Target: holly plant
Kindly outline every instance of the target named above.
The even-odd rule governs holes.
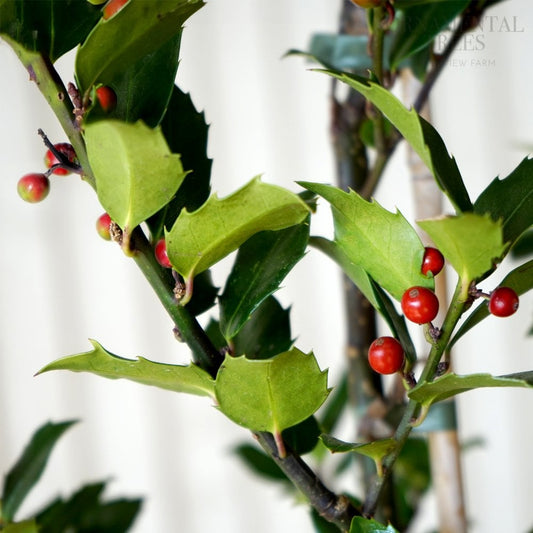
[[[386,486],[393,479],[395,491],[407,487],[420,493],[428,487],[427,475],[419,487],[394,469],[425,456],[411,433],[442,401],[479,387],[533,387],[533,371],[502,376],[454,374],[448,357],[451,346],[487,316],[505,317],[520,311],[519,298],[533,287],[533,261],[529,259],[502,278],[498,266],[533,225],[533,161],[525,157],[507,177],[494,179],[476,199],[471,197],[459,168],[436,129],[419,113],[457,38],[441,57],[432,54],[433,39],[458,16],[462,21],[455,33],[463,36],[496,1],[375,0],[355,1],[351,8],[363,14],[370,30],[353,43],[365,44],[338,64],[315,44],[305,55],[316,61],[316,76],[326,76],[359,97],[364,112],[353,137],[368,162],[363,182],[350,187],[301,180],[287,189],[253,176],[237,190],[221,199],[211,189],[211,162],[206,153],[208,130],[203,114],[195,109],[191,97],[175,85],[184,25],[195,25],[194,12],[210,8],[200,0],[67,0],[0,0],[0,36],[10,45],[62,125],[66,138],[50,140],[41,130],[46,169],[21,177],[17,191],[29,202],[43,201],[56,180],[81,178],[82,186],[92,187],[103,209],[96,223],[98,234],[109,240],[139,268],[173,322],[175,337],[189,346],[192,360],[186,365],[167,364],[142,356],[132,359],[115,355],[94,339],[90,350],[51,361],[37,373],[66,370],[126,379],[178,393],[194,394],[215,405],[222,414],[255,437],[237,452],[252,468],[275,480],[283,479],[306,498],[317,531],[395,531],[404,528],[414,511],[404,516],[387,515]],[[335,261],[389,327],[388,333],[374,340],[362,359],[383,399],[388,397],[379,384],[382,374],[393,375],[401,392],[398,402],[382,402],[391,430],[384,436],[362,436],[359,442],[343,442],[333,434],[348,401],[347,382],[331,387],[319,353],[301,351],[290,328],[290,313],[273,296],[291,270],[313,246]],[[428,169],[453,208],[451,213],[412,224],[398,211],[388,211],[371,196],[397,144],[404,139]],[[364,494],[335,494],[309,464],[329,461],[327,450],[370,458],[374,466]],[[412,108],[408,108],[390,91],[398,71],[408,68],[418,74],[423,86]],[[331,238],[310,234],[317,202],[330,206],[335,232]],[[435,283],[445,262],[455,272],[456,288],[448,303],[436,296]],[[236,250],[233,266],[222,288],[214,287],[209,270]],[[75,70],[69,79],[61,79],[54,66],[59,57],[76,48]],[[12,517],[9,498],[4,501],[3,524],[7,532]],[[418,350],[410,335],[419,327],[427,340]],[[433,246],[423,246],[419,229],[431,238]],[[423,24],[429,15],[434,24]]]

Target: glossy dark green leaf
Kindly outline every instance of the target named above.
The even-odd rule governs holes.
[[[311,452],[317,445],[321,431],[315,416],[311,416],[298,424],[288,428],[282,432],[283,441],[289,446],[292,451],[298,455],[303,455]]]
[[[117,15],[107,20],[101,19],[79,49],[76,59],[76,73],[81,92],[85,92],[101,80],[113,78],[127,65],[157,50],[170,39],[179,33],[185,21],[203,5],[202,0],[152,0],[143,2],[133,1],[126,4]]]
[[[518,259],[533,256],[533,228],[524,233],[515,243],[511,251],[512,258]]]
[[[189,172],[180,187],[180,193],[160,211],[148,220],[148,224],[153,237],[156,241],[163,233],[163,230],[171,228],[183,207],[190,211],[196,210],[208,199],[210,192],[210,178],[212,161],[207,155],[208,127],[206,123],[204,113],[197,111],[189,95],[182,92],[179,88],[175,86],[165,115],[161,124],[163,133],[172,152],[180,154],[183,167]]]
[[[349,443],[328,435],[324,434],[320,438],[324,444],[331,452],[336,453],[356,452],[371,458],[377,461],[381,459],[395,448],[397,442],[393,439],[382,439],[367,443]]]
[[[435,128],[413,110],[409,110],[389,91],[370,80],[343,72],[332,70],[320,70],[323,72],[338,79],[358,91],[377,107],[399,131],[420,157],[434,176],[439,187],[443,190],[450,200],[459,211],[472,211],[472,204],[460,173],[454,158],[450,156],[442,139]]]
[[[375,201],[369,202],[363,199],[355,191],[345,192],[333,186],[301,181],[300,185],[320,195],[331,203],[335,229],[335,239],[350,262],[360,267],[396,299],[401,300],[403,294],[409,287],[420,286],[434,289],[434,280],[423,275],[420,268],[424,251],[423,245],[415,230],[400,212],[393,213],[383,208]],[[360,288],[367,298],[369,293],[361,284]]]
[[[117,106],[111,113],[106,113],[97,105],[93,106],[86,120],[92,120],[100,118],[115,118],[127,122],[134,122],[141,120],[152,128],[159,125],[167,109],[172,92],[179,62],[179,54],[181,35],[181,31],[165,43],[157,50],[124,67],[121,71],[108,73],[113,75],[102,76],[98,81],[104,85],[109,86],[115,91],[117,98]]]
[[[267,359],[290,349],[293,343],[291,336],[290,316],[289,309],[284,309],[274,297],[270,296],[262,302],[232,341],[233,345],[233,352],[236,356],[245,354],[248,359]],[[225,340],[221,346],[227,345]]]
[[[1,0],[0,5],[0,35],[10,43],[32,52],[39,52],[50,58],[53,62],[83,41],[100,18],[101,12],[99,8],[92,5],[86,0]]]
[[[511,272],[500,282],[499,286],[504,286],[512,288],[519,295],[523,294],[532,289],[533,289],[533,260],[532,260],[516,268]],[[490,315],[486,301],[482,301],[463,323],[454,336],[449,345],[450,347],[454,344],[467,332],[484,319]]]
[[[215,305],[218,292],[218,288],[213,283],[211,272],[207,270],[198,275],[195,280],[195,290],[192,298],[188,305],[189,310],[195,317],[205,312],[210,309]]]
[[[285,277],[300,260],[304,256],[309,236],[309,220],[303,223],[278,231],[271,231],[261,232],[253,236],[240,247],[231,272],[228,278],[223,292],[220,298],[220,317],[221,331],[227,340],[234,338],[248,320],[255,310],[265,299],[276,291]]]
[[[84,486],[67,499],[59,498],[49,504],[36,515],[40,533],[57,533],[69,531],[83,532],[116,533],[128,531],[140,509],[142,501],[138,499],[118,499],[104,502],[103,493],[106,484],[101,482]]]
[[[513,243],[529,228],[533,225],[533,159],[526,158],[504,179],[495,178],[480,195],[474,204],[474,212],[482,214],[489,213],[493,220],[502,220],[502,225],[504,242]]]
[[[38,429],[34,434],[18,460],[8,473],[5,478],[2,494],[2,515],[5,522],[12,521],[17,511],[28,493],[39,479],[43,472],[54,446],[66,430],[73,425],[76,421],[68,421],[60,423],[53,423],[49,422]]]
[[[332,433],[343,413],[348,406],[349,401],[348,392],[348,379],[347,375],[344,375],[338,384],[334,388],[328,399],[318,415],[319,419],[319,424],[324,434],[325,433]]]
[[[421,383],[412,389],[408,394],[410,398],[415,400],[428,408],[434,403],[447,399],[459,394],[480,388],[491,387],[533,388],[533,371],[501,376],[493,376],[489,374],[481,374],[459,375],[452,373],[446,375],[438,378],[431,382]]]
[[[277,465],[271,457],[255,446],[248,444],[242,444],[235,448],[235,452],[251,471],[260,476],[268,479],[272,481],[277,481],[285,483],[289,486],[292,487],[284,473]]]
[[[469,3],[469,0],[449,0],[445,2],[434,2],[428,5],[423,5],[407,7],[399,12],[398,23],[390,53],[390,65],[394,69],[405,59],[425,47],[462,12]]]
[[[166,364],[154,362],[141,357],[132,360],[117,356],[104,349],[97,341],[89,340],[94,347],[91,351],[64,357],[46,365],[38,374],[54,370],[69,370],[75,372],[87,372],[110,379],[125,379],[146,385],[154,386],[162,389],[202,396],[213,396],[213,380],[204,370],[193,364],[187,366]]]
[[[336,525],[328,521],[318,514],[318,512],[313,508],[311,508],[311,519],[316,533],[338,533],[339,529]]]

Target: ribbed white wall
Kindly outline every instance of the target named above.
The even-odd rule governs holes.
[[[67,494],[83,482],[110,477],[109,495],[146,496],[145,506],[134,531],[228,532],[312,531],[305,509],[286,499],[280,489],[251,476],[229,450],[250,435],[225,419],[204,399],[177,395],[125,382],[104,380],[86,374],[54,373],[34,378],[33,373],[56,357],[91,349],[86,339],[92,337],[117,354],[186,363],[189,352],[174,340],[170,322],[134,265],[114,246],[99,239],[93,224],[101,210],[91,188],[75,178],[55,178],[48,200],[35,206],[22,203],[16,193],[16,183],[21,174],[42,169],[43,146],[35,131],[41,126],[55,142],[65,138],[10,48],[0,42],[0,167],[0,234],[3,253],[0,268],[0,470],[4,471],[13,463],[32,431],[46,420],[82,419],[57,446],[43,479],[23,510],[28,512],[59,492]],[[281,59],[289,48],[305,48],[313,31],[336,31],[339,2],[328,0],[222,1],[209,3],[186,24],[178,81],[211,123],[209,153],[213,160],[213,189],[226,195],[260,172],[266,180],[297,190],[294,180],[333,181],[333,168],[328,136],[328,79],[310,71],[300,58]],[[483,32],[485,50],[457,53],[468,61],[481,57],[496,61],[483,68],[467,63],[450,67],[436,88],[433,110],[436,123],[466,177],[473,198],[497,173],[504,177],[528,152],[522,145],[533,145],[530,54],[533,26],[533,10],[527,0],[507,1],[489,14],[516,18],[521,33]],[[468,452],[464,460],[471,532],[526,531],[533,523],[531,504],[533,464],[530,453],[532,392],[499,390],[469,393],[460,399],[461,436],[466,439],[482,437],[484,445]],[[293,332],[302,350],[314,350],[322,366],[331,368],[332,385],[342,366],[343,329],[338,272],[329,261],[312,250],[286,281],[278,294],[284,305],[292,305]],[[457,371],[511,372],[533,368],[531,342],[524,339],[532,318],[532,297],[523,298],[519,314],[507,320],[489,319],[457,347]],[[401,150],[378,195],[387,208],[398,205],[407,216],[412,211],[408,177],[402,165]],[[327,208],[314,221],[314,231],[328,233],[331,229]],[[59,68],[70,80],[72,57],[61,59]],[[221,284],[227,263],[215,271]]]

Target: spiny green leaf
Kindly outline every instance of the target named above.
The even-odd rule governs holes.
[[[95,176],[98,197],[103,207],[122,230],[131,232],[134,228],[167,204],[177,191],[186,174],[181,164],[179,155],[171,153],[159,128],[151,129],[141,122],[131,124],[114,120],[103,120],[86,125],[85,136],[89,160]]]
[[[366,272],[362,267],[351,261],[337,242],[320,237],[311,237],[309,243],[323,252],[336,262],[359,289],[377,311],[381,314],[388,324],[395,337],[399,339],[409,360],[413,363],[416,359],[416,352],[407,328],[404,316],[399,314],[391,300],[385,292]]]
[[[98,482],[84,486],[67,499],[57,498],[49,504],[36,515],[40,533],[54,533],[70,531],[74,532],[91,531],[102,533],[112,533],[128,531],[140,509],[141,505],[141,499],[121,499],[106,501],[101,497],[106,486],[106,482]]]
[[[495,222],[487,215],[479,215],[472,213],[466,213],[461,215],[444,217],[416,222],[422,229],[427,232],[437,247],[454,268],[463,282],[469,282],[479,278],[493,269],[495,264],[502,258],[507,248],[503,241],[501,222]]]
[[[76,421],[68,421],[56,424],[49,422],[39,428],[34,434],[24,450],[22,455],[6,476],[2,493],[2,517],[5,522],[11,522],[23,501],[29,492],[42,475],[50,455],[56,443],[66,430],[73,425]]]
[[[236,249],[255,233],[266,230],[280,230],[302,222],[309,213],[309,208],[297,195],[281,187],[261,182],[259,178],[255,178],[245,186],[226,198],[220,199],[215,194],[199,209],[191,213],[183,210],[170,231],[166,235],[168,256],[173,267],[187,280],[211,266]]]
[[[436,130],[413,110],[409,110],[391,93],[376,83],[364,78],[335,70],[320,70],[323,72],[338,79],[347,84],[359,92],[374,104],[390,121],[399,131],[420,157],[434,176],[440,188],[446,193],[450,200],[459,211],[472,211],[472,205],[460,173],[454,158],[450,157],[442,139]]]
[[[134,122],[141,120],[152,128],[159,125],[167,109],[174,86],[179,60],[179,53],[181,37],[181,31],[158,49],[134,62],[124,66],[121,70],[108,76],[103,76],[99,79],[99,83],[111,87],[116,94],[117,100],[116,108],[109,112],[104,111],[99,105],[94,105],[85,118],[85,123],[94,119],[111,118],[129,122]],[[175,149],[175,153],[181,153]]]
[[[373,279],[396,299],[401,300],[403,294],[409,287],[422,286],[434,289],[434,280],[421,274],[421,267],[424,247],[414,229],[400,213],[394,214],[384,209],[377,202],[368,202],[353,191],[347,193],[335,187],[302,181],[301,185],[326,199],[332,206],[333,217],[335,226],[335,239],[348,259],[368,273]]]
[[[117,15],[107,20],[101,19],[79,49],[76,58],[76,72],[81,91],[85,92],[102,79],[109,79],[115,76],[127,65],[156,50],[180,31],[185,21],[203,5],[202,0],[152,0],[148,1],[131,1],[124,6]]]
[[[516,268],[505,277],[498,285],[512,288],[519,295],[523,294],[532,289],[533,289],[533,260],[532,260]],[[468,317],[456,333],[449,345],[451,347],[461,337],[476,325],[490,315],[486,301],[482,301]]]
[[[47,365],[36,374],[39,374],[53,370],[69,370],[75,372],[88,372],[103,377],[113,379],[124,379],[176,392],[180,392],[202,396],[214,396],[214,384],[212,378],[204,371],[192,363],[187,366],[173,365],[154,362],[141,357],[134,360],[122,358],[107,351],[96,341],[89,340],[94,347],[91,351],[61,358]]]
[[[227,340],[234,338],[248,320],[257,307],[269,296],[275,292],[284,278],[289,272],[304,255],[309,236],[309,223],[305,222],[282,230],[261,232],[253,236],[241,246],[231,272],[226,282],[224,291],[220,298],[220,317],[221,331]]]
[[[293,343],[291,332],[289,309],[284,309],[273,296],[269,296],[259,306],[233,339],[233,354],[238,355],[246,354],[247,359],[267,359],[290,349]]]
[[[428,383],[422,383],[413,388],[408,394],[409,397],[427,407],[431,406],[435,402],[441,401],[461,393],[483,387],[508,387],[533,388],[533,372],[528,372],[496,377],[489,374],[458,375],[453,373],[448,374],[433,381]]]
[[[18,52],[24,49],[30,52],[39,52],[48,57],[54,62],[65,53],[74,48],[83,41],[100,18],[100,9],[92,5],[87,0],[41,0],[37,1],[19,0],[1,0],[0,5],[0,35]]]
[[[533,159],[526,158],[520,164],[509,176],[502,180],[496,177],[480,195],[474,205],[474,212],[481,214],[489,213],[493,220],[502,220],[502,225],[504,242],[514,243],[527,229],[533,225]]]
[[[376,533],[380,532],[391,533],[400,533],[391,525],[386,526],[374,520],[356,516],[352,520],[350,529],[349,533]]]
[[[390,52],[390,65],[394,69],[405,59],[426,46],[452,21],[459,15],[468,4],[470,0],[449,0],[445,2],[433,2],[430,6],[426,5],[407,7],[398,13],[398,20],[399,26],[395,31],[392,48]]]
[[[349,443],[328,435],[322,434],[320,438],[326,447],[333,453],[339,453],[354,452],[369,457],[375,461],[379,461],[396,447],[396,441],[393,439],[382,439],[366,443]]]
[[[266,431],[276,434],[308,418],[322,405],[329,393],[327,386],[327,372],[320,370],[313,354],[306,354],[294,348],[267,360],[248,360],[244,356],[238,357],[227,356],[218,373],[215,385],[216,398],[221,411],[232,420],[238,424],[254,431]]]

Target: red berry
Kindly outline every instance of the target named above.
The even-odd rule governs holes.
[[[506,317],[515,313],[519,306],[519,300],[518,296],[514,290],[508,287],[499,287],[491,293],[488,305],[490,313],[499,317]]]
[[[107,20],[117,13],[129,0],[110,0],[103,9],[103,20]]]
[[[97,219],[96,224],[96,228],[98,233],[103,239],[107,240],[111,240],[111,234],[110,230],[112,222],[111,218],[108,213],[104,213]]]
[[[74,163],[76,160],[76,155],[74,150],[71,144],[67,143],[59,143],[54,145],[54,148],[59,152],[64,155],[67,160],[71,163]],[[49,168],[60,163],[60,162],[52,152],[51,150],[47,150],[46,154],[44,159],[46,167]],[[70,171],[64,168],[58,168],[53,170],[53,174],[60,175],[66,175],[70,173]]]
[[[369,363],[372,369],[378,373],[383,374],[392,374],[398,371],[402,368],[404,361],[404,351],[399,341],[392,337],[385,336],[377,339],[370,345],[368,356]]]
[[[108,113],[114,110],[117,103],[117,99],[116,94],[113,89],[107,86],[102,86],[96,89],[96,95],[100,105],[104,112]]]
[[[437,315],[439,308],[439,304],[438,299],[432,291],[423,287],[416,286],[407,290],[402,297],[401,304],[402,309],[405,315],[409,320],[418,324],[424,324],[432,321]]]
[[[22,199],[31,203],[36,203],[41,201],[48,195],[50,187],[50,181],[46,175],[39,173],[32,173],[24,176],[18,181],[17,190]]]
[[[169,260],[166,247],[166,242],[164,238],[160,238],[157,242],[155,246],[155,256],[157,260],[160,265],[166,268],[173,268]]]
[[[441,271],[444,265],[445,260],[442,254],[438,249],[431,247],[426,247],[425,250],[421,270],[424,275],[426,275],[430,272],[435,276]]]

